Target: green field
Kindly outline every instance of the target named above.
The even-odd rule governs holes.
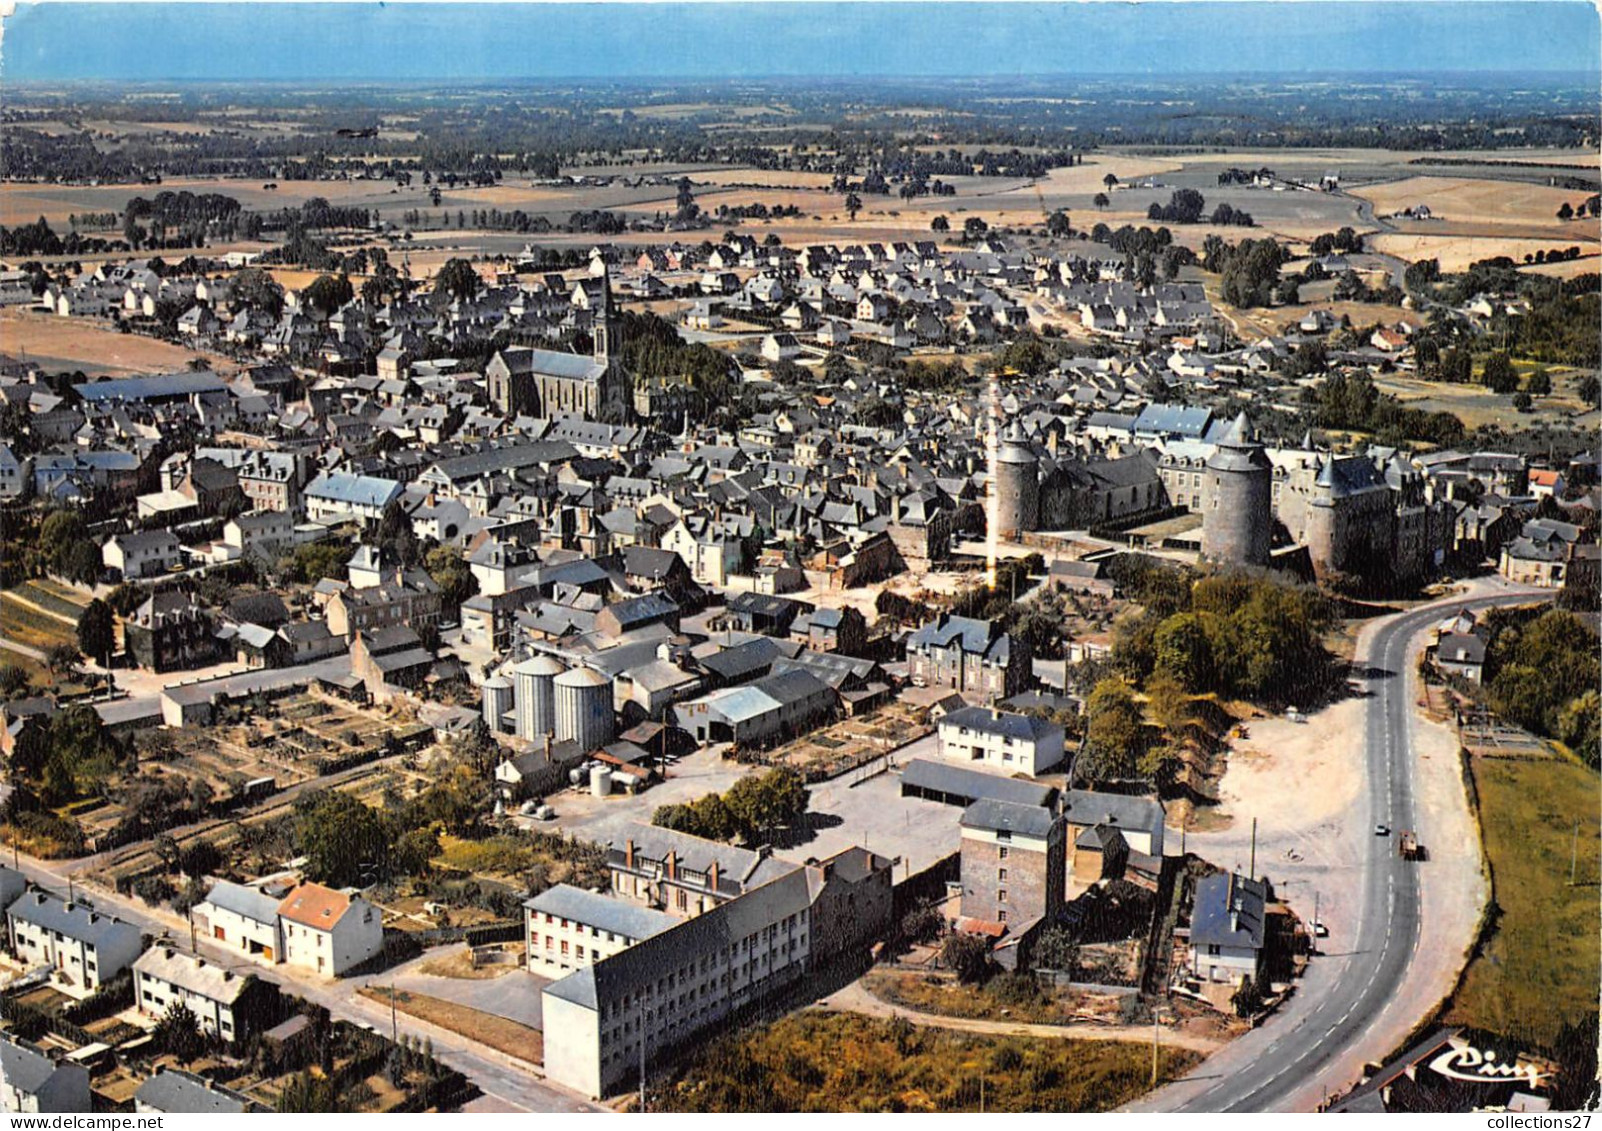
[[[1500,911],[1488,940],[1471,962],[1446,1014],[1448,1023],[1469,1025],[1548,1048],[1561,1027],[1597,1013],[1602,922],[1599,912],[1599,779],[1596,773],[1564,760],[1524,761],[1476,759],[1473,766],[1484,842],[1492,873],[1494,903]],[[1579,827],[1577,885],[1568,885],[1576,822]]]
[[[964,1034],[847,1014],[806,1012],[720,1040],[695,1057],[651,1102],[652,1110],[724,1112],[1063,1112],[1112,1110],[1149,1090],[1151,1065],[1148,1045]],[[1160,1080],[1168,1081],[1188,1070],[1201,1058],[1193,1051],[1161,1049]]]

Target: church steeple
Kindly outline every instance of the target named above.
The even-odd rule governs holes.
[[[608,363],[613,345],[612,336],[616,329],[615,324],[609,273],[608,269],[603,272],[602,281],[603,286],[600,306],[596,312],[593,323],[593,339],[594,359],[599,362]]]

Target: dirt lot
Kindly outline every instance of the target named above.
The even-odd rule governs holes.
[[[86,374],[115,376],[182,371],[197,357],[217,372],[229,374],[238,366],[223,359],[137,334],[122,334],[106,323],[85,319],[60,317],[9,306],[0,311],[0,348],[12,356],[51,370],[82,371]]]
[[[436,997],[407,990],[396,990],[394,1004],[400,1011],[488,1046],[515,1058],[535,1064],[543,1064],[543,1035],[537,1030],[514,1021]],[[362,995],[387,1006],[391,1004],[389,988],[365,987],[360,991]]]

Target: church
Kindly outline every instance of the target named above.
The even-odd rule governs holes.
[[[559,415],[568,415],[620,424],[628,418],[629,380],[613,350],[621,352],[620,325],[613,307],[610,281],[607,277],[593,320],[593,356],[516,346],[499,351],[484,368],[490,400],[506,414],[549,418]]]

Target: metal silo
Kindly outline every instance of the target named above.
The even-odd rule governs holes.
[[[483,719],[493,732],[502,732],[506,729],[505,722],[505,715],[514,708],[514,692],[512,682],[504,677],[496,676],[485,681],[482,687]]]
[[[537,655],[519,663],[512,669],[515,683],[517,733],[519,737],[530,740],[538,740],[553,732],[556,726],[553,682],[565,669],[561,662],[549,655]]]
[[[554,679],[555,695],[556,741],[576,741],[584,752],[594,751],[612,741],[614,720],[612,683],[608,677],[592,669],[580,667],[566,671]]]

